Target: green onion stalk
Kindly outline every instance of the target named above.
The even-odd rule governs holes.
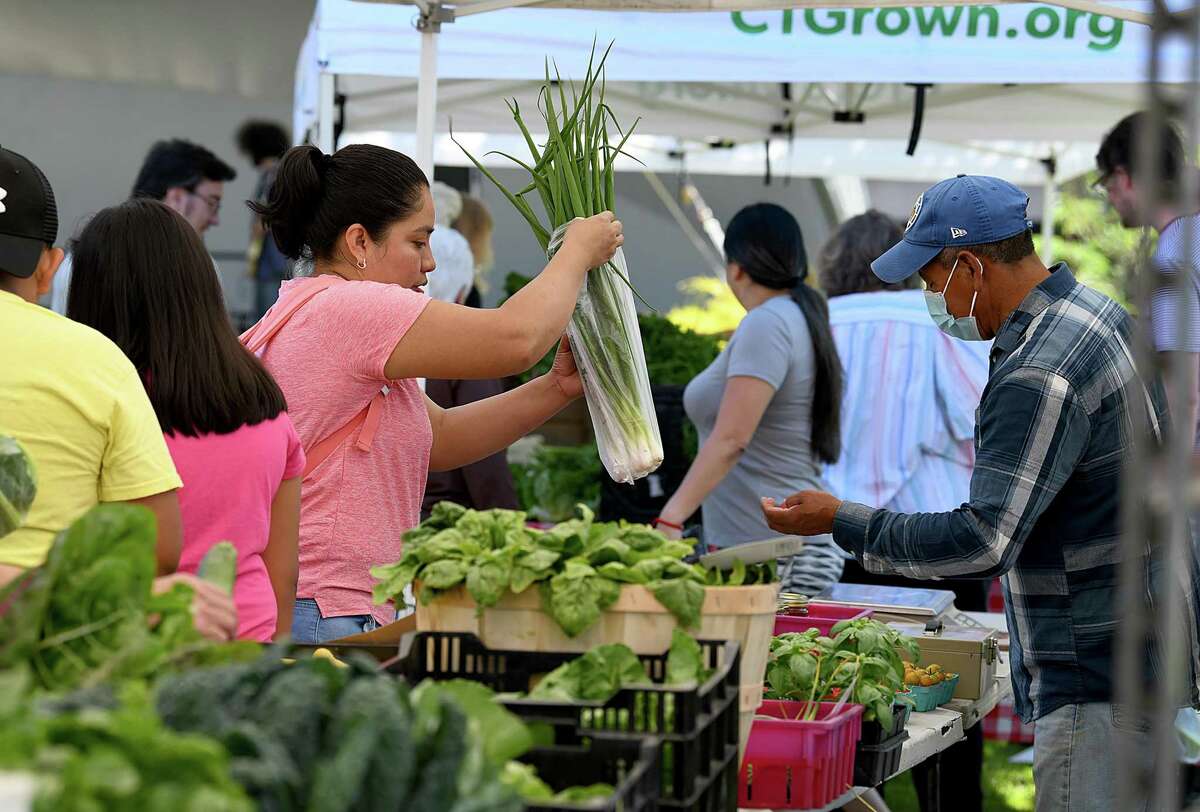
[[[612,47],[611,43],[597,64],[594,49],[582,85],[563,81],[555,68],[553,82],[549,61],[537,105],[548,135],[540,147],[525,124],[515,98],[507,104],[531,154],[528,161],[497,152],[529,173],[530,183],[516,192],[505,187],[480,161],[455,140],[466,155],[524,217],[549,259],[556,252],[571,221],[614,210],[614,163],[638,123],[623,131],[605,100],[604,64]],[[612,261],[589,273],[568,326],[568,335],[582,379],[602,462],[614,481],[629,483],[656,470],[663,460],[661,437],[655,414],[636,311],[635,295],[622,250],[618,250]],[[546,216],[548,225],[535,211],[530,196],[535,196]],[[610,131],[620,136],[615,146],[610,140]]]

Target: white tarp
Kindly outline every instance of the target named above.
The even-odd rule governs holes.
[[[564,76],[581,76],[593,41],[616,41],[607,66],[609,100],[622,122],[642,115],[638,133],[680,139],[677,147],[719,164],[730,154],[703,150],[703,142],[723,138],[744,144],[742,165],[763,168],[767,139],[775,151],[793,141],[778,172],[808,174],[826,151],[841,173],[877,177],[888,161],[896,168],[882,175],[925,179],[932,174],[903,153],[912,122],[914,91],[906,82],[929,82],[921,146],[943,166],[986,143],[1008,142],[1000,148],[1023,165],[1019,175],[1028,178],[1039,171],[1035,156],[1062,155],[1059,177],[1087,168],[1094,142],[1112,123],[1141,104],[1148,38],[1146,26],[1055,6],[1023,5],[667,14],[546,9],[509,9],[464,17],[443,27],[439,35],[437,132],[506,133],[515,131],[503,98],[517,97],[532,129],[537,119],[536,94],[546,55],[554,56]],[[321,0],[298,64],[295,132],[301,137],[315,123],[320,73],[336,74],[346,133],[414,132],[420,39],[414,28],[415,6]],[[823,147],[819,140],[859,142],[857,150]],[[1171,52],[1170,75],[1182,79],[1183,67]],[[842,112],[865,114],[860,123],[840,121]],[[861,148],[872,139],[887,139],[875,150]],[[441,139],[438,161],[446,160],[445,139]],[[1124,3],[1145,11],[1148,3]]]
[[[721,13],[666,13],[540,9],[509,9],[464,17],[443,28],[439,44],[439,79],[541,79],[545,54],[555,55],[564,73],[582,74],[592,39],[616,42],[608,72],[609,81],[735,82],[1040,83],[1134,83],[1144,80],[1149,28],[1089,12],[1037,4],[944,7],[823,9]],[[337,0],[320,0],[315,19],[316,59],[331,73],[402,77],[418,76],[419,40],[412,30],[416,7]],[[1185,79],[1182,51],[1175,52],[1173,81]],[[1121,3],[1145,11],[1149,3]]]

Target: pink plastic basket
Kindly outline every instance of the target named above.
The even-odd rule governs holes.
[[[813,722],[795,719],[803,712],[804,702],[765,700],[756,715],[774,717],[769,719],[756,718],[753,723],[739,781],[739,808],[792,809],[811,809],[823,807],[849,790],[853,785],[855,750],[861,736],[863,705],[844,704],[834,716],[835,703],[822,703]]]
[[[801,616],[777,613],[774,631],[775,635],[795,632],[800,633],[812,628],[818,628],[823,636],[829,636],[833,626],[844,620],[853,620],[871,616],[873,610],[850,606],[827,604],[808,604],[808,615]]]

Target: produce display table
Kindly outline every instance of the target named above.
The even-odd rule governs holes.
[[[906,728],[910,737],[903,746],[898,774],[911,770],[914,766],[932,760],[936,764],[940,759],[941,753],[964,738],[966,730],[977,724],[1011,693],[1007,653],[1002,658],[992,685],[979,700],[952,700],[949,704],[924,713],[912,713]],[[865,793],[870,788],[856,787],[817,812],[836,810]],[[932,801],[935,812],[940,808],[939,800],[933,792]]]

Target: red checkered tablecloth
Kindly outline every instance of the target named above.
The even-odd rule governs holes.
[[[982,720],[984,738],[988,739],[1025,744],[1032,744],[1034,740],[1034,725],[1023,723],[1017,715],[1011,703],[1004,701]]]

